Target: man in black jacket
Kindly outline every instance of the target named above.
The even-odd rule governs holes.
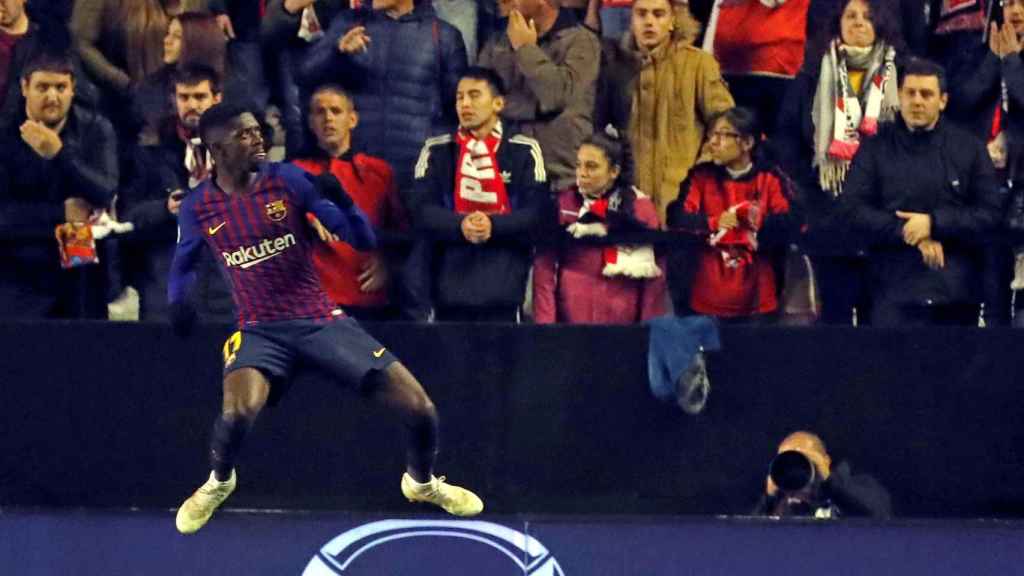
[[[950,92],[948,117],[970,131],[984,143],[994,164],[1001,187],[1003,208],[1009,203],[1009,191],[1022,184],[1024,164],[1024,116],[1021,112],[1024,101],[1024,60],[1020,59],[1021,38],[1024,34],[1024,0],[1006,0],[1000,9],[1004,12],[1004,23],[1000,26],[993,22],[987,34],[981,32],[961,34],[949,60]],[[984,272],[985,320],[987,326],[1004,325],[1010,323],[1011,279],[1014,258],[1011,245],[1004,241],[994,243],[985,250],[986,268]]]
[[[544,164],[539,145],[531,138],[513,134],[502,125],[499,115],[504,105],[502,81],[492,70],[472,67],[461,76],[456,93],[456,106],[460,127],[456,133],[431,138],[426,141],[415,169],[416,196],[423,201],[417,208],[416,226],[436,242],[434,301],[437,320],[518,322],[532,260],[532,234],[541,226],[543,215],[553,213],[548,207],[549,194]]]
[[[76,84],[70,57],[60,54],[41,53],[22,69],[20,84],[24,107],[0,117],[0,244],[0,258],[4,263],[0,276],[0,317],[40,318],[51,317],[106,317],[106,305],[103,269],[93,265],[68,271],[61,270],[58,250],[54,235],[56,225],[69,221],[86,221],[93,209],[102,209],[108,206],[118,184],[118,167],[115,135],[108,120],[74,104]]]
[[[872,325],[977,325],[979,309],[982,247],[992,240],[1000,215],[997,184],[991,160],[982,142],[941,118],[948,101],[944,69],[926,60],[912,59],[900,75],[900,119],[881,129],[877,137],[865,142],[852,165],[842,200],[844,211],[855,230],[863,234],[869,246],[870,278],[873,294]]]
[[[120,220],[134,224],[134,232],[127,238],[125,256],[127,279],[140,292],[140,318],[144,320],[167,320],[167,278],[176,243],[178,209],[187,192],[207,177],[212,166],[212,157],[199,140],[198,129],[199,116],[222,99],[221,79],[216,71],[204,65],[192,65],[176,72],[172,85],[176,115],[167,118],[160,131],[157,145],[138,147],[135,151],[135,177],[122,191],[119,201]],[[204,320],[232,321],[234,317],[234,308],[227,284],[221,276],[212,257],[204,252],[197,269],[196,304]]]

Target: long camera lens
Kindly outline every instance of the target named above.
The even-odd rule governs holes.
[[[813,465],[807,457],[798,451],[785,451],[778,454],[770,464],[769,476],[778,488],[784,492],[791,493],[799,491],[807,487],[814,481],[815,473]]]

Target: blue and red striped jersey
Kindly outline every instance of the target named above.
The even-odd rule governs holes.
[[[220,189],[210,177],[191,190],[181,205],[178,217],[179,238],[168,282],[169,301],[173,303],[185,299],[194,276],[193,269],[204,241],[214,255],[230,282],[238,316],[238,326],[273,320],[329,318],[340,313],[322,288],[312,260],[314,243],[319,242],[305,217],[308,212],[314,213],[324,226],[343,240],[362,250],[375,248],[375,240],[372,229],[365,215],[354,205],[344,210],[321,196],[305,172],[289,164],[265,163],[245,192],[230,194]]]

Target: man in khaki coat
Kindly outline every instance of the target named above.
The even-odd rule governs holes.
[[[628,135],[633,150],[635,185],[653,199],[664,225],[666,206],[678,196],[681,183],[697,160],[704,139],[707,119],[716,113],[734,106],[734,102],[720,74],[719,66],[712,56],[690,45],[684,38],[694,37],[693,31],[676,30],[677,26],[697,26],[691,18],[676,18],[670,0],[635,0],[632,9],[631,31],[607,54],[607,74],[610,122]]]
[[[568,9],[560,9],[549,0],[514,0],[506,33],[495,35],[482,50],[477,65],[494,69],[506,85],[507,93],[503,118],[517,125],[521,133],[537,140],[541,146],[548,176],[557,189],[575,183],[576,150],[583,139],[593,131],[593,114],[596,86],[600,65],[600,44],[596,34],[582,27]]]

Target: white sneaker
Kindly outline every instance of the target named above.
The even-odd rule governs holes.
[[[194,533],[204,526],[216,510],[235,489],[237,479],[236,474],[233,469],[231,476],[227,482],[219,482],[212,471],[209,479],[186,500],[179,509],[176,516],[176,528],[183,534],[190,534]]]
[[[411,502],[425,502],[437,505],[451,514],[458,516],[474,516],[480,513],[484,506],[482,500],[471,491],[445,482],[445,476],[439,477],[432,476],[430,482],[425,485],[420,485],[406,472],[402,477],[401,489],[404,496]]]

